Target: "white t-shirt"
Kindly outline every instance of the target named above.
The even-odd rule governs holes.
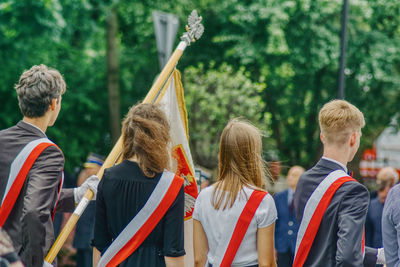
[[[236,225],[238,219],[251,194],[254,190],[247,187],[240,191],[236,200],[231,208],[216,210],[211,203],[214,186],[209,186],[201,191],[196,201],[193,214],[193,218],[201,222],[207,237],[209,247],[209,251],[207,256],[209,264],[214,264],[216,260],[216,256],[222,255],[215,255],[221,239],[227,234],[231,235]],[[261,202],[249,226],[241,244],[233,261],[232,266],[238,267],[258,264],[257,241],[257,228],[264,228],[275,222],[277,218],[277,212],[273,198],[270,194],[267,194]]]

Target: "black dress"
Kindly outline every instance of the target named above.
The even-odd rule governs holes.
[[[140,169],[137,163],[126,160],[120,164],[106,170],[99,184],[96,202],[96,209],[94,237],[93,243],[96,248],[103,254],[111,243],[132,219],[142,208],[153,191],[162,174],[157,174],[152,178],[147,178]],[[161,220],[136,251],[131,254],[120,266],[133,266],[160,267],[165,266],[164,256],[175,257],[185,255],[184,244],[184,192],[183,185],[175,200]]]

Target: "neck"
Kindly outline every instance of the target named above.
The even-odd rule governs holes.
[[[49,124],[49,117],[48,119],[45,115],[44,117],[31,118],[25,117],[24,116],[23,121],[34,125],[41,129],[44,133],[45,133]]]
[[[139,163],[137,158],[136,155],[131,156],[133,157],[128,158],[129,161],[133,161],[134,162]]]
[[[293,191],[295,191],[296,187],[294,186],[289,186],[289,188]]]
[[[341,163],[345,166],[347,166],[349,155],[350,152],[348,148],[340,148],[333,146],[324,145],[324,151],[323,156],[328,158],[333,159]]]

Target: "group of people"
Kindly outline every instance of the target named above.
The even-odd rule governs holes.
[[[16,251],[2,254],[0,258],[12,265],[43,266],[44,258],[54,241],[52,220],[56,211],[71,211],[89,188],[95,193],[96,202],[93,245],[93,266],[184,266],[185,247],[184,242],[184,179],[172,173],[169,151],[170,131],[168,120],[162,110],[155,104],[137,104],[130,109],[123,122],[123,162],[105,170],[102,180],[93,174],[76,189],[62,189],[64,160],[61,150],[46,137],[46,129],[54,124],[61,109],[62,96],[66,87],[62,75],[56,70],[40,64],[23,73],[16,88],[23,120],[13,127],[0,131],[0,225],[10,236]],[[383,241],[384,250],[364,246],[364,230],[370,199],[368,189],[349,175],[346,165],[352,160],[359,147],[361,131],[365,124],[363,114],[353,105],[343,100],[334,100],[325,104],[319,113],[320,137],[324,147],[322,157],[314,167],[306,171],[301,166],[294,166],[289,171],[287,181],[289,188],[272,196],[266,187],[268,172],[262,156],[262,134],[252,123],[242,119],[228,121],[220,137],[218,177],[216,183],[203,189],[196,200],[193,215],[193,233],[194,265],[199,267],[236,266],[277,266],[294,266],[372,266],[385,263],[389,266],[399,266],[400,219],[399,212],[400,187],[396,186],[389,192],[383,211],[382,226],[391,238]]]

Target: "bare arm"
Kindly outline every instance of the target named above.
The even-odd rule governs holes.
[[[276,267],[275,253],[274,248],[274,241],[275,223],[272,224],[264,228],[259,228],[257,231],[257,243],[258,261],[259,267]]]
[[[101,257],[100,251],[94,247],[93,248],[93,267],[96,267],[97,266],[99,261]]]
[[[184,267],[184,256],[176,257],[169,257],[165,256],[164,258],[165,258],[166,267]]]
[[[207,261],[207,254],[209,250],[208,242],[207,237],[200,221],[193,219],[193,233],[194,251],[194,255],[195,267],[204,267]]]

